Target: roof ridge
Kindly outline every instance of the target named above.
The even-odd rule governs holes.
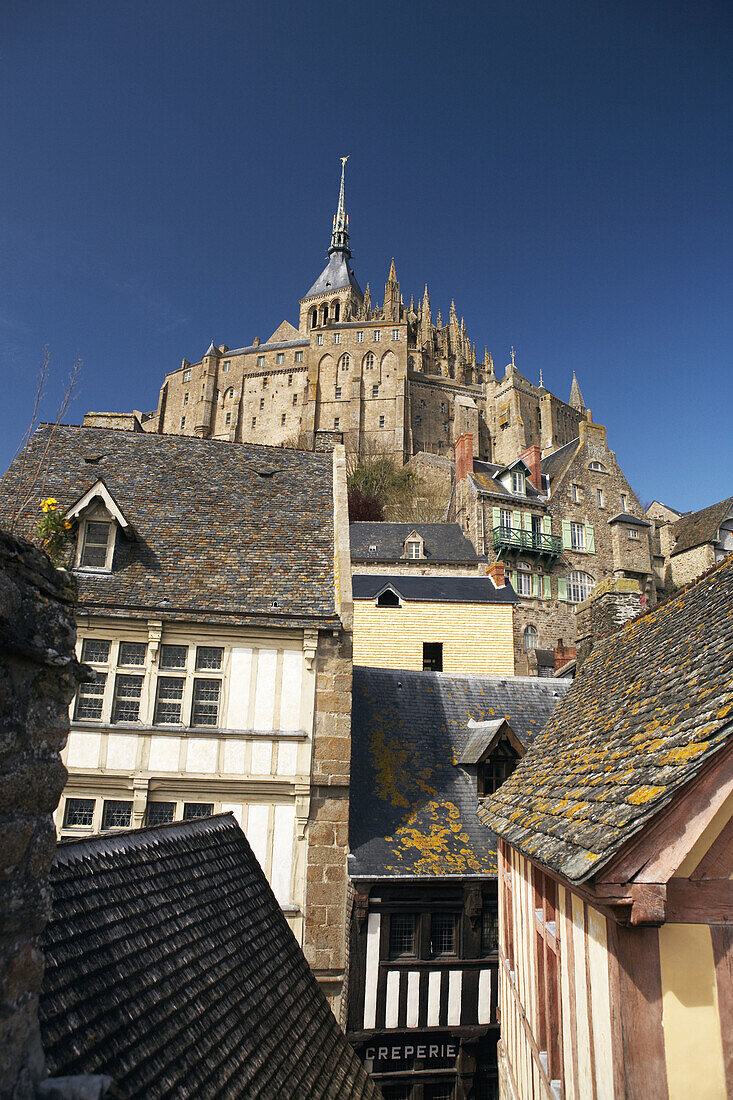
[[[62,839],[58,843],[54,862],[65,866],[99,853],[134,850],[163,838],[176,839],[181,836],[213,833],[234,825],[240,829],[232,811],[206,817],[165,823],[117,832],[98,833],[91,836],[75,839]]]

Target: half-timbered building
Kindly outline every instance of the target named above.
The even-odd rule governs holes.
[[[480,807],[480,818],[499,836],[500,932],[499,946],[502,1098],[671,1100],[717,1100],[733,1094],[733,589],[733,559],[728,559],[671,601],[634,620],[595,646],[568,694],[512,777]]]
[[[348,1036],[390,1100],[457,1100],[464,1097],[491,1098],[497,1096],[497,904],[495,840],[476,817],[477,798],[504,781],[567,689],[569,681],[508,677],[469,678],[440,673],[354,667],[349,871],[353,888],[348,1005]]]

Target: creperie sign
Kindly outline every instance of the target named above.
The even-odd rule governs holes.
[[[429,1043],[423,1044],[414,1042],[380,1046],[376,1045],[367,1047],[364,1052],[364,1059],[371,1061],[407,1061],[414,1058],[423,1061],[429,1061],[433,1059],[453,1059],[457,1057],[458,1049],[457,1045],[452,1043]]]

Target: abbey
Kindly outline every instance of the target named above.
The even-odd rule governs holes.
[[[463,433],[471,434],[476,458],[503,464],[535,445],[545,456],[579,436],[579,423],[588,417],[576,382],[567,403],[522,376],[512,357],[500,378],[487,350],[480,361],[453,302],[445,324],[439,311],[433,316],[427,285],[421,301],[405,306],[393,259],[381,305],[372,302],[369,284],[363,292],[351,265],[348,216],[346,212],[343,159],[340,190],[326,266],[299,303],[298,326],[284,320],[267,341],[234,348],[212,342],[198,363],[184,359],[179,369],[166,374],[156,411],[137,415],[133,426],[139,430],[254,443],[310,445],[317,431],[340,432],[349,451],[376,447],[406,463],[414,453],[427,452],[452,458],[454,444]],[[120,417],[93,413],[87,424],[114,426]]]

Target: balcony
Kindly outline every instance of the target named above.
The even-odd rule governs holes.
[[[529,554],[550,559],[559,557],[562,551],[561,537],[501,526],[493,529],[493,547],[499,557],[512,554]]]

